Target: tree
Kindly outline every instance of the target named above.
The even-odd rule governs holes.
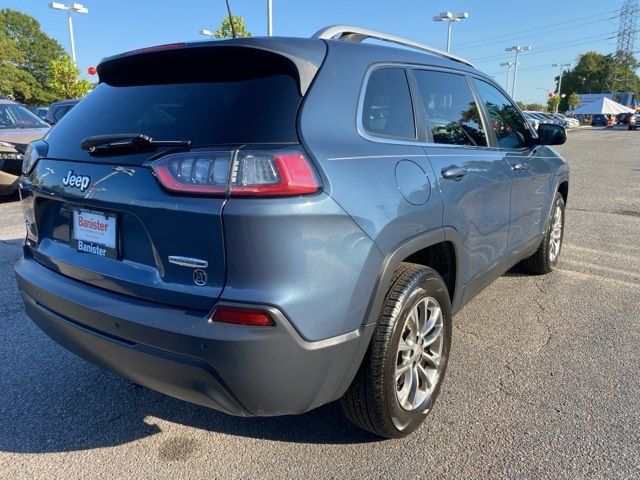
[[[632,54],[620,53],[613,55],[605,55],[592,51],[579,55],[575,68],[567,71],[563,74],[562,91],[583,94],[605,92],[612,87],[609,84],[611,78],[618,79],[615,86],[616,92],[631,92],[640,93],[640,77],[635,72],[639,65]],[[569,108],[568,96],[560,103],[560,109],[564,111]]]
[[[580,98],[578,94],[574,92],[573,92],[565,98],[568,106],[570,110],[575,110],[580,104]]]
[[[229,17],[225,16],[222,20],[220,28],[216,29],[215,36],[217,38],[231,38],[232,36],[231,23]],[[251,33],[247,30],[245,24],[243,16],[232,16],[236,35],[238,37],[250,37]]]
[[[2,71],[0,77],[4,77],[2,81],[4,91],[10,90],[12,95],[19,101],[35,104],[48,103],[56,99],[53,93],[49,88],[51,60],[57,60],[66,54],[63,48],[59,43],[42,32],[40,25],[33,17],[10,9],[1,9],[0,14],[0,62]],[[12,71],[15,75],[4,76]],[[5,56],[5,52],[9,52],[9,57]],[[15,69],[19,70],[18,74]]]
[[[24,61],[24,57],[14,42],[11,41],[1,29],[0,31],[0,95],[25,100],[31,99],[34,80],[29,74],[19,68],[19,65]]]
[[[535,102],[533,103],[527,104],[525,110],[530,111],[537,111],[542,112],[546,110],[546,106],[540,103]]]
[[[81,97],[85,95],[91,90],[92,86],[90,82],[86,80],[78,80],[79,71],[69,56],[65,55],[60,59],[52,60],[50,68],[51,74],[50,88],[55,94],[57,98],[64,98],[64,99]]]
[[[558,95],[554,95],[550,97],[549,98],[547,102],[547,111],[553,113],[557,110],[556,109],[560,103],[561,99]]]

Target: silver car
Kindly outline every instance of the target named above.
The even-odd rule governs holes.
[[[27,144],[44,136],[51,127],[36,115],[21,105],[13,101],[5,99],[0,99],[0,196],[13,194],[17,189],[17,185]]]

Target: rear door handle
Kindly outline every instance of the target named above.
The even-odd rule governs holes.
[[[453,166],[443,169],[441,172],[443,178],[447,179],[456,180],[460,180],[468,174],[468,170],[457,166]]]
[[[523,170],[526,170],[526,164],[524,163],[517,163],[512,166],[512,169],[515,171]]]

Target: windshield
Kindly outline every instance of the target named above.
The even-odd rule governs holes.
[[[8,104],[0,104],[0,129],[16,129],[39,128],[48,128],[49,125],[27,109],[19,104],[10,103]]]

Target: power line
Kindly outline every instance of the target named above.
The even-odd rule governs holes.
[[[635,72],[625,64],[625,57],[631,55],[634,49],[635,43],[637,18],[640,11],[638,0],[625,0],[622,6],[620,14],[620,20],[617,38],[617,44],[616,53],[614,59],[616,65],[622,67],[622,71],[616,68],[612,68],[605,84],[603,92],[615,92],[619,89],[628,88],[635,83]]]
[[[616,32],[609,32],[611,33],[602,34],[598,36],[593,36],[585,37],[566,42],[559,45],[557,43],[545,45],[534,49],[530,52],[530,55],[552,51],[577,46],[582,44],[593,43],[594,40],[608,40],[616,38],[614,34]],[[471,59],[476,63],[484,63],[490,60],[497,60],[506,58],[504,53]]]
[[[566,27],[562,27],[562,28],[540,32],[522,36],[510,38],[508,43],[513,43],[517,40],[527,39],[533,37],[557,32],[562,31],[566,29]],[[486,42],[477,43],[471,46],[459,48],[456,50],[467,50],[484,47],[484,46],[494,44],[497,42],[493,41],[488,41]],[[596,23],[602,23],[602,18],[597,20],[588,22],[572,26],[572,28],[585,26]],[[609,18],[606,20],[611,20],[617,18],[614,16]]]
[[[520,30],[516,32],[489,37],[482,38],[478,40],[462,42],[458,45],[461,47],[478,42],[483,42],[491,40],[498,40],[504,38],[509,38],[514,35],[518,35],[529,32],[534,31],[538,31],[542,28],[546,28],[569,24],[592,18],[599,17],[603,15],[619,13],[621,9],[617,9],[612,11],[610,10],[596,14],[591,15],[570,20],[553,24],[549,24],[545,26],[537,27],[532,28],[524,30]]]

